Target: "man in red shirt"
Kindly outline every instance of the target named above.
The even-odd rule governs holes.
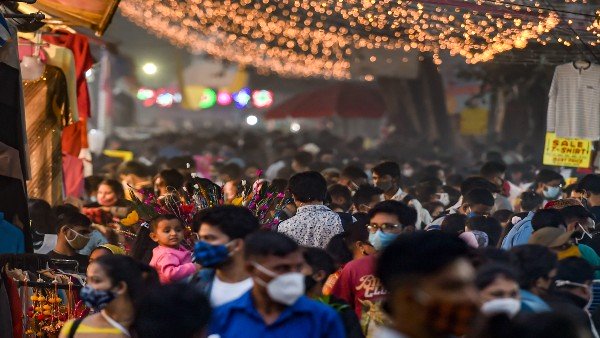
[[[370,336],[374,328],[385,322],[383,313],[381,309],[381,304],[387,293],[380,281],[375,275],[375,269],[377,258],[377,254],[350,261],[343,269],[337,282],[332,291],[333,295],[344,300],[353,307],[361,323],[362,329],[366,336]],[[378,203],[368,214],[369,222],[367,226],[369,230],[369,241],[379,253],[402,233],[414,231],[417,215],[414,209],[401,202],[391,200]]]

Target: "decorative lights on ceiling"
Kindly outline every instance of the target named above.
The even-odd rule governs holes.
[[[416,50],[431,53],[436,64],[441,63],[440,53],[445,50],[451,54],[463,56],[468,64],[490,61],[498,54],[515,48],[522,49],[532,40],[541,43],[558,42],[568,46],[577,42],[571,28],[581,27],[589,44],[593,46],[600,43],[600,29],[593,15],[563,15],[570,6],[582,6],[582,0],[575,0],[575,5],[561,0],[429,0],[415,1],[387,0],[122,0],[120,7],[124,16],[175,45],[199,53],[204,52],[216,57],[256,67],[259,72],[274,72],[282,75],[305,77],[316,76],[342,79],[351,77],[349,70],[354,51],[358,49]]]

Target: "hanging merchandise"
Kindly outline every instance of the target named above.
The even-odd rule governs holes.
[[[549,95],[547,122],[547,131],[556,133],[558,137],[600,140],[600,66],[587,61],[576,61],[556,67]]]
[[[59,68],[46,65],[42,76],[35,80],[23,82],[25,102],[26,125],[29,142],[29,149],[31,165],[32,178],[27,185],[30,196],[44,199],[52,205],[62,202],[62,192],[63,188],[61,134],[62,127],[68,123],[68,101],[66,80]]]

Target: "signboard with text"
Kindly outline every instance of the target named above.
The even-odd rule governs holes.
[[[547,132],[543,161],[544,166],[545,165],[584,168],[589,168],[590,166],[592,155],[592,142],[588,140],[580,139],[558,137],[553,133]]]

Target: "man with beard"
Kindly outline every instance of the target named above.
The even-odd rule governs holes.
[[[199,242],[195,244],[194,253],[195,262],[201,264],[203,269],[191,277],[190,283],[203,292],[209,299],[212,306],[216,307],[238,298],[252,288],[253,282],[245,267],[244,250],[246,237],[260,229],[259,222],[247,208],[232,206],[221,206],[204,210],[195,216],[193,224],[194,230],[198,235]]]

